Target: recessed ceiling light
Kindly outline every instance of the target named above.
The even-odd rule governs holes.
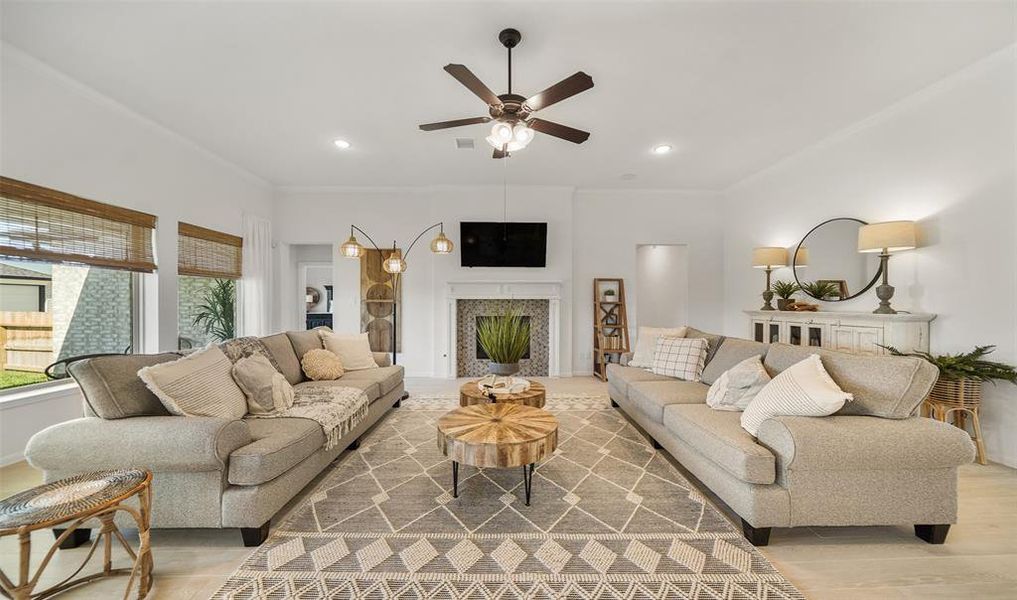
[[[343,150],[351,148],[350,142],[342,139],[335,139],[333,142],[336,147]]]
[[[652,151],[656,154],[666,154],[672,151],[673,147],[669,144],[661,144],[654,147]]]

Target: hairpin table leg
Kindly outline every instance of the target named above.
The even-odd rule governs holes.
[[[530,507],[532,484],[532,479],[535,463],[531,463],[530,465],[523,465],[525,500],[525,505]]]

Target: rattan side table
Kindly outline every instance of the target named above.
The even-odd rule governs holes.
[[[972,439],[976,447],[976,458],[978,463],[982,465],[987,464],[980,424],[979,412],[981,403],[982,382],[977,380],[948,380],[940,378],[934,385],[929,395],[924,402],[924,407],[930,417],[943,422],[948,422],[952,416],[953,424],[963,430],[967,431],[967,421],[969,416],[972,426]]]
[[[81,474],[39,486],[0,501],[0,536],[17,535],[20,547],[19,569],[16,583],[0,570],[0,587],[6,596],[15,600],[31,600],[51,597],[70,588],[105,577],[125,574],[129,575],[124,597],[128,598],[136,578],[138,584],[137,599],[146,598],[152,584],[152,561],[149,537],[151,498],[151,472],[137,469],[118,469]],[[84,529],[83,525],[95,518],[101,526],[81,566],[66,579],[42,591],[34,591],[43,572],[62,543]],[[55,528],[56,539],[35,571],[31,572],[31,535],[32,531]],[[137,523],[140,541],[136,554],[114,522],[118,512],[126,512]],[[134,561],[130,568],[112,568],[112,551],[114,537]],[[102,571],[74,578],[87,564],[101,544],[103,551]],[[138,509],[122,503],[133,497],[138,497]]]

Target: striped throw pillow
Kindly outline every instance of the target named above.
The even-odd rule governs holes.
[[[741,426],[752,435],[756,435],[761,424],[768,419],[780,416],[802,416],[821,417],[831,415],[841,409],[846,402],[853,399],[852,394],[843,391],[827,373],[818,354],[812,355],[784,370],[769,382],[763,388],[747,406],[741,416]]]
[[[145,384],[159,399],[170,413],[180,416],[206,416],[228,418],[242,418],[247,412],[247,403],[245,395],[232,377],[232,363],[218,346],[211,345],[178,360],[146,367],[138,371],[138,375]]]
[[[654,374],[672,377],[695,382],[700,381],[705,365],[705,360],[708,348],[708,342],[704,339],[699,338],[667,337],[657,337],[656,347],[653,358],[652,370]]]

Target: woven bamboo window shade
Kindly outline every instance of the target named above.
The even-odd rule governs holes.
[[[178,226],[178,275],[185,275],[231,279],[239,279],[242,274],[242,238],[202,227],[180,222]]]
[[[153,242],[156,217],[149,214],[102,203],[28,183],[0,176],[0,255],[46,262],[78,264],[149,273],[156,269]]]

